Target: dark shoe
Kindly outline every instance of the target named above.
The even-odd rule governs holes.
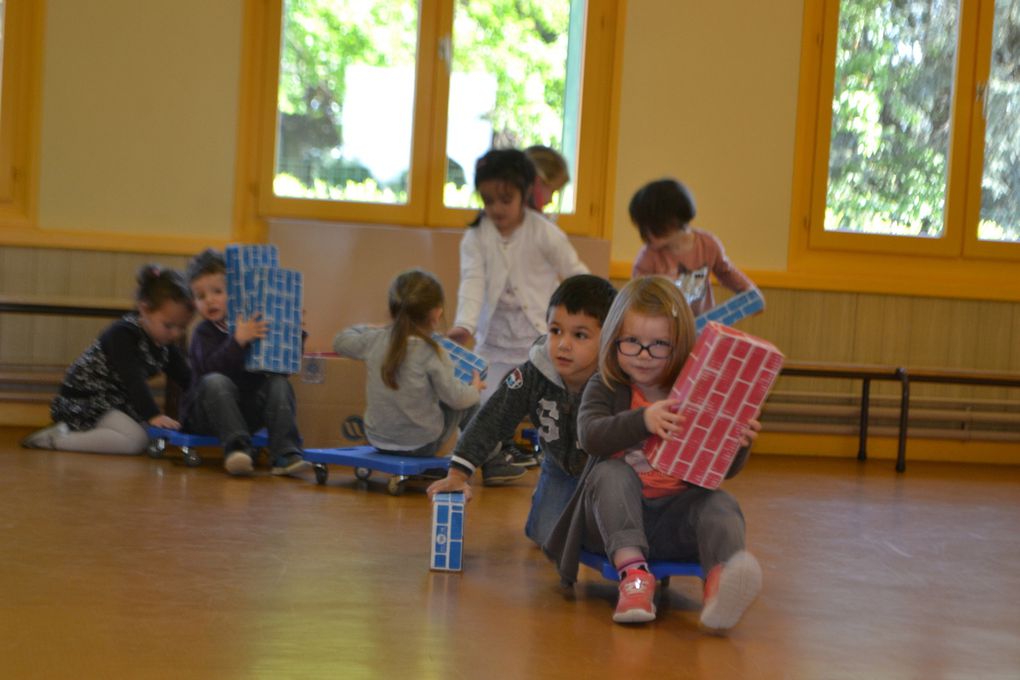
[[[526,468],[537,466],[539,462],[533,453],[523,450],[515,445],[504,445],[502,451],[506,456],[510,464],[517,467]]]
[[[296,453],[291,453],[274,462],[271,472],[272,475],[281,476],[293,476],[302,471],[311,467],[311,463],[304,460],[300,454]]]
[[[483,486],[496,486],[508,483],[524,476],[527,472],[526,468],[513,465],[506,461],[500,457],[482,466]]]

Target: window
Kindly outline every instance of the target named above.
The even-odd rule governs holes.
[[[0,227],[28,227],[33,217],[35,179],[33,165],[36,153],[35,123],[37,119],[41,30],[41,11],[34,0],[0,0],[0,99]]]
[[[987,260],[1020,260],[1020,2],[979,0],[826,0],[805,3],[805,15],[791,257],[791,267],[823,269],[839,263],[847,273],[854,265],[849,253],[862,252],[894,256],[883,263],[928,273],[929,280],[940,277],[934,266],[954,277],[980,275],[977,268],[1002,266]]]
[[[561,214],[558,222],[568,231],[599,236],[605,209],[610,107],[614,72],[616,0],[496,0],[480,3],[433,0],[276,0],[248,4],[249,60],[255,77],[249,96],[259,103],[250,124],[258,130],[251,138],[257,153],[240,152],[252,184],[241,183],[239,200],[259,217],[300,217],[427,226],[464,226],[478,208],[472,177],[475,160],[492,146],[548,145],[561,151],[568,161],[572,181],[554,200]]]

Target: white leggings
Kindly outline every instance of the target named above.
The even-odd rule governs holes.
[[[123,412],[115,409],[105,413],[91,430],[79,431],[71,431],[66,434],[53,437],[55,450],[128,455],[142,454],[150,441],[144,427]]]

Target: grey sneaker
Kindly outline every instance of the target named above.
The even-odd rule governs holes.
[[[23,439],[20,443],[23,448],[40,449],[56,449],[55,440],[69,433],[69,428],[67,424],[62,422],[58,422],[32,433]]]
[[[227,454],[224,460],[224,467],[227,472],[234,476],[249,476],[253,474],[254,468],[252,456],[248,452],[241,450],[236,450]]]
[[[496,486],[506,484],[522,477],[527,473],[527,469],[513,465],[503,458],[501,457],[489,462],[482,466],[483,486]]]
[[[311,468],[312,464],[304,459],[299,453],[291,453],[274,462],[271,472],[272,475],[281,476],[293,476],[302,471]]]

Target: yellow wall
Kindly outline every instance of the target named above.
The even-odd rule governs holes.
[[[228,239],[231,229],[240,63],[242,0],[175,0],[171,2],[48,0],[46,6],[44,61],[43,70],[39,225],[43,230],[189,235]]]
[[[699,212],[693,224],[719,235],[733,261],[744,270],[786,270],[803,0],[708,2],[693,0],[630,0],[626,24],[612,243],[612,259],[631,261],[641,245],[626,208],[634,191],[647,181],[669,175],[683,180],[694,193]]]
[[[155,234],[229,239],[231,232],[243,0],[182,0],[172,3],[139,3],[132,0],[50,0],[46,4],[38,224],[43,230]],[[614,184],[614,211],[608,226],[614,260],[631,260],[640,244],[626,214],[629,197],[642,182],[672,174],[690,184],[700,208],[695,224],[719,234],[734,261],[744,269],[783,271],[786,266],[802,1],[705,3],[688,0],[630,0],[626,13],[618,156]]]

